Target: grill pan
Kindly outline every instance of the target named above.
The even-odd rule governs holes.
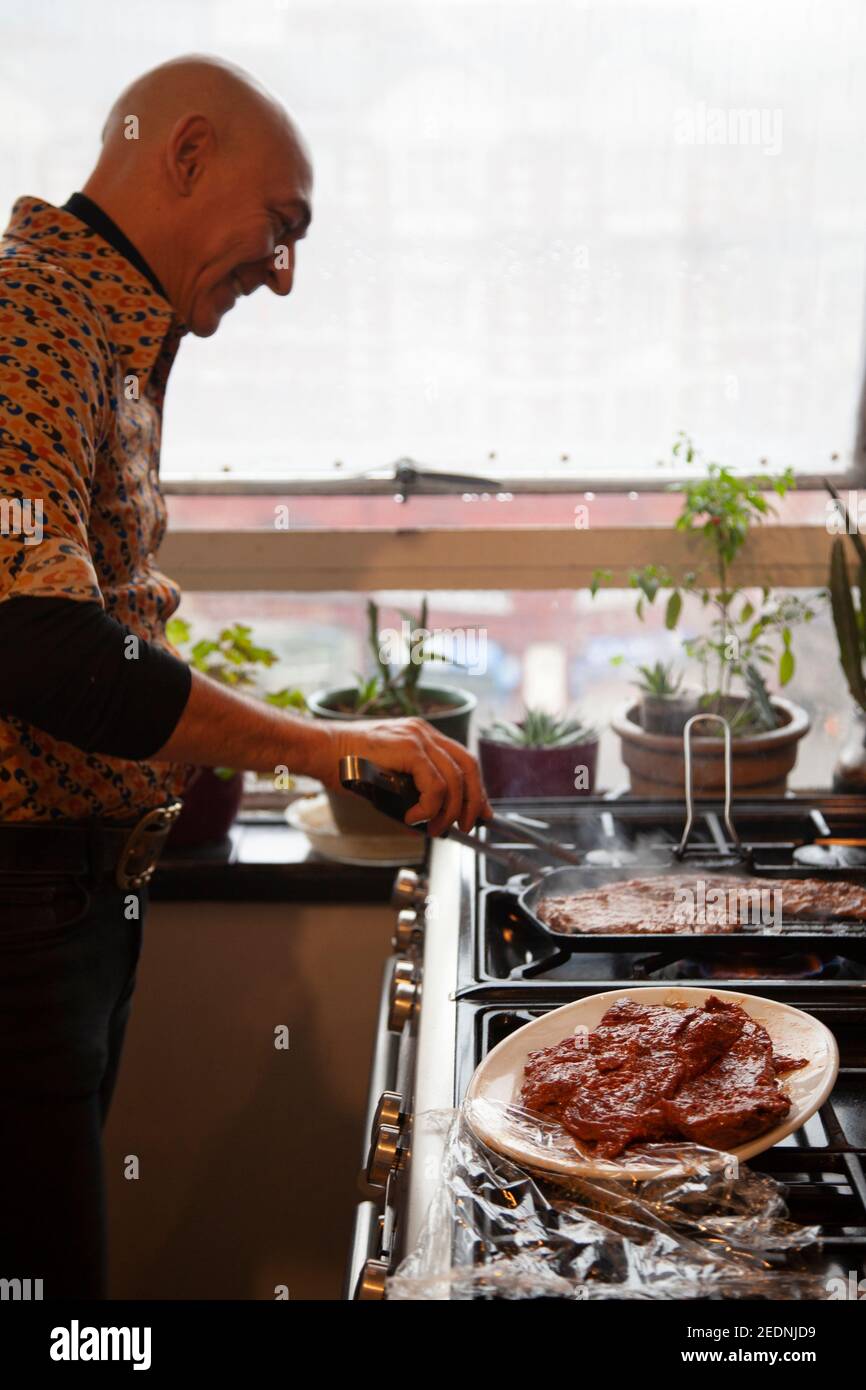
[[[484,839],[451,827],[441,838],[451,838],[509,870],[509,882],[496,890],[513,896],[516,909],[566,957],[574,952],[619,951],[635,954],[647,950],[695,954],[718,953],[721,943],[736,951],[737,943],[750,952],[775,953],[781,941],[786,947],[824,951],[837,939],[850,956],[853,941],[861,942],[859,954],[866,952],[866,922],[799,920],[741,925],[733,930],[694,931],[675,927],[672,916],[671,931],[567,933],[553,929],[537,914],[545,900],[636,878],[695,871],[695,882],[704,874],[749,882],[753,876],[753,849],[741,840],[732,819],[731,735],[729,725],[720,715],[700,714],[689,719],[684,730],[685,775],[685,822],[681,839],[665,859],[654,854],[652,862],[610,867],[588,866],[579,852],[539,832],[535,823],[523,816],[514,821],[497,815],[483,822]],[[692,784],[691,732],[696,722],[719,721],[725,741],[725,784],[722,816],[728,839],[725,848],[690,842],[695,817]],[[406,812],[418,801],[418,791],[411,776],[382,769],[368,760],[351,754],[340,761],[341,785],[370,801],[379,810],[403,824]],[[796,864],[760,868],[761,880],[817,878],[866,885],[866,869],[819,870]],[[519,849],[491,842],[491,835],[541,849],[549,859],[565,861],[566,867],[543,867]]]

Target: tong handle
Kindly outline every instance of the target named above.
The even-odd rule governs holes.
[[[341,758],[339,764],[340,780],[343,787],[368,800],[378,810],[390,818],[405,824],[404,816],[418,801],[420,795],[411,775],[381,768],[367,759],[353,754]],[[423,825],[415,828],[423,829]]]
[[[685,852],[693,828],[694,812],[693,797],[691,736],[694,725],[702,721],[716,722],[722,726],[724,738],[724,823],[732,844],[742,850],[740,838],[733,824],[731,812],[732,784],[732,749],[730,725],[722,715],[707,712],[694,715],[686,722],[683,735],[684,743],[684,757],[686,820],[681,839],[674,853],[677,858],[681,858]]]
[[[404,815],[418,800],[418,790],[411,775],[383,769],[367,759],[354,755],[347,755],[340,759],[339,768],[341,784],[347,789],[369,800],[374,807],[405,826]],[[472,834],[467,834],[453,826],[445,830],[440,838],[449,838],[463,844],[479,855],[485,855],[501,865],[512,875],[525,874],[533,878],[537,876],[538,870],[531,860],[517,851],[489,845]],[[425,833],[426,827],[423,822],[407,828]]]
[[[406,813],[419,799],[418,789],[411,775],[383,769],[369,760],[355,755],[341,757],[339,767],[341,784],[347,789],[368,799],[377,809],[394,819],[403,821]],[[487,821],[478,821],[506,838],[530,842],[574,863],[580,862],[579,856],[549,845],[546,837],[533,830],[517,826],[494,815]],[[417,828],[423,829],[425,823],[421,822]]]

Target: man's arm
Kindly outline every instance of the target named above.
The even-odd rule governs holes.
[[[97,602],[25,596],[0,600],[0,714],[23,721],[85,751],[131,760],[192,762],[204,766],[233,766],[267,773],[282,768],[314,776],[333,789],[338,786],[338,762],[343,753],[359,753],[389,769],[412,773],[421,798],[406,821],[428,820],[431,834],[438,834],[457,819],[465,831],[490,812],[473,757],[422,719],[330,721],[301,719],[223,687],[110,617]]]
[[[24,596],[0,601],[0,714],[16,717],[61,740],[85,751],[134,760],[148,759],[174,729],[189,697],[190,672],[186,664],[157,645],[136,637],[129,628],[108,615],[99,603],[67,599]]]
[[[297,718],[218,684],[141,637],[135,641],[136,660],[127,659],[131,630],[107,615],[98,604],[59,599],[15,598],[0,602],[0,713],[16,717],[84,750],[132,760],[192,762],[204,766],[229,766],[271,773],[280,767],[314,776],[332,789],[338,786],[338,759],[346,752],[361,753],[389,769],[411,772],[422,796],[409,821],[428,820],[435,835],[459,818],[462,828],[471,828],[479,815],[489,814],[474,759],[463,748],[421,720],[333,722]]]
[[[267,773],[283,767],[316,778],[329,788],[339,788],[338,760],[346,753],[361,754],[387,769],[411,773],[421,797],[406,817],[408,824],[428,820],[430,833],[439,834],[456,820],[468,832],[478,819],[491,815],[474,758],[460,745],[440,733],[421,718],[346,721],[309,720],[288,714],[227,688],[193,670],[189,699],[172,734],[151,759],[237,767]]]

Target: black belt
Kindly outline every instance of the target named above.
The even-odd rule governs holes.
[[[136,889],[150,881],[169,833],[182,808],[182,803],[178,801],[151,810],[135,823],[122,824],[101,821],[71,822],[0,823],[0,874],[67,874],[97,883],[110,877],[120,889]]]

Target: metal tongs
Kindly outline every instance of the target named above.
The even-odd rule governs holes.
[[[729,837],[733,856],[742,859],[748,859],[750,852],[743,844],[733,823],[731,810],[732,788],[732,746],[730,725],[723,716],[713,713],[700,713],[691,717],[685,724],[683,733],[684,756],[686,819],[681,839],[673,852],[675,858],[681,860],[685,857],[694,822],[691,733],[694,725],[702,721],[710,721],[722,725],[724,738],[724,806],[723,817],[725,828]],[[701,846],[692,851],[702,858],[707,857],[707,851]]]
[[[491,832],[503,838],[531,843],[544,851],[547,856],[571,865],[582,865],[584,861],[580,853],[549,839],[537,830],[523,817],[519,824],[496,815],[477,823],[487,831],[487,837],[483,840],[454,826],[445,830],[440,838],[449,838],[502,865],[512,874],[530,874],[534,879],[539,873],[539,866],[519,851],[493,845],[488,841]],[[406,828],[426,833],[425,825],[407,826],[404,819],[406,812],[418,802],[419,792],[411,775],[386,770],[357,754],[341,757],[339,765],[340,781],[344,788],[367,799],[377,809]]]

